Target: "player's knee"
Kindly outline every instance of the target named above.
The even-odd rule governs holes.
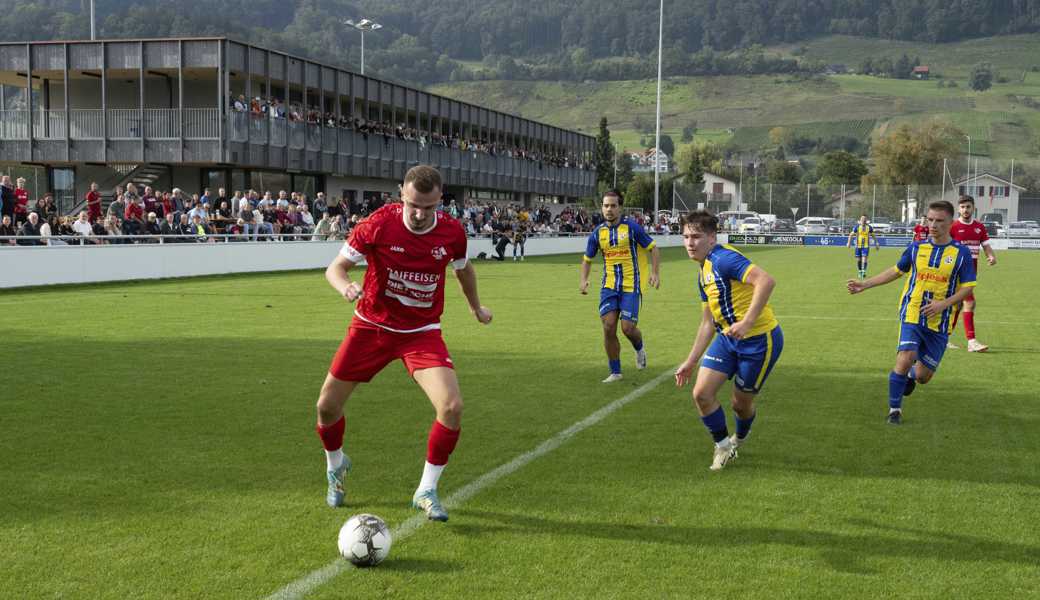
[[[715,395],[709,390],[705,388],[695,387],[692,394],[693,400],[698,407],[703,408],[711,405],[715,400]]]
[[[917,373],[915,379],[918,384],[926,384],[930,381],[934,374],[934,372],[929,370],[922,370]]]
[[[439,416],[450,421],[456,421],[461,418],[463,407],[463,401],[460,395],[453,395],[440,405]]]
[[[630,337],[638,332],[637,324],[634,322],[625,320],[621,320],[621,328],[624,335]]]

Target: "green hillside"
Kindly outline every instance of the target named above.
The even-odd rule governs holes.
[[[854,74],[810,77],[772,76],[675,77],[666,81],[663,87],[662,130],[679,143],[681,129],[692,122],[697,123],[697,138],[727,143],[745,151],[769,147],[768,130],[783,125],[806,137],[852,136],[865,141],[878,138],[899,124],[935,118],[951,121],[972,136],[972,154],[998,161],[1040,165],[1040,108],[1040,72],[1031,72],[1033,62],[1040,64],[1040,34],[969,41],[957,44],[912,44],[833,36],[805,44],[806,57],[853,67],[865,57],[919,56],[943,77],[926,81],[888,79]],[[638,148],[641,135],[635,125],[653,126],[655,107],[655,80],[583,83],[492,81],[442,84],[430,88],[438,93],[486,105],[592,134],[600,116],[608,117],[614,139],[630,150]],[[995,82],[989,91],[973,92],[966,81],[973,64],[990,60],[1008,83]],[[770,52],[792,52],[793,47],[776,47]]]

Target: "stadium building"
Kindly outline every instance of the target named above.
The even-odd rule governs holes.
[[[46,173],[46,185],[39,183],[37,191],[51,190],[64,213],[76,207],[93,181],[107,194],[128,181],[167,190],[177,186],[189,193],[203,189],[299,191],[311,196],[318,191],[355,203],[395,191],[407,168],[423,162],[440,168],[454,196],[513,201],[527,205],[538,199],[564,202],[595,193],[595,172],[592,168],[593,137],[225,38],[129,39],[125,40],[1,43],[0,51],[0,164],[35,166]]]

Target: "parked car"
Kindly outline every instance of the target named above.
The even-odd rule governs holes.
[[[892,223],[885,235],[896,235],[900,236],[905,235],[912,235],[914,225],[907,223]]]
[[[1011,237],[1031,237],[1040,236],[1040,223],[1033,221],[1021,221],[1011,223],[1008,229],[1008,235]]]
[[[778,219],[773,224],[772,231],[776,233],[794,233],[798,231],[793,221],[788,219]]]
[[[888,233],[892,226],[892,223],[890,219],[886,217],[876,217],[871,223],[876,233]]]
[[[764,225],[761,219],[757,217],[747,217],[739,224],[739,233],[760,233],[764,230]]]
[[[812,234],[822,234],[827,233],[828,219],[816,217],[804,217],[798,221],[797,230],[799,233]]]
[[[986,227],[987,233],[990,237],[1002,237],[1002,228],[999,222],[991,221],[982,221],[983,225]]]

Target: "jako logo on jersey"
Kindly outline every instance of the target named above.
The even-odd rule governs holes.
[[[399,246],[391,246],[390,249],[392,252],[403,253],[405,252],[404,248]]]
[[[441,245],[432,249],[431,253],[433,257],[437,260],[441,260],[447,255],[447,251]]]

